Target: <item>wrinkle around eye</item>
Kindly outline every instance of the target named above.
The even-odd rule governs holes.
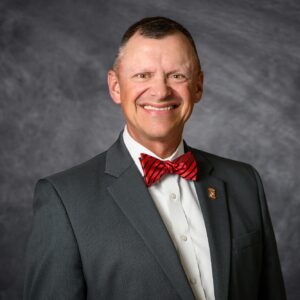
[[[180,74],[174,73],[176,74],[170,74],[168,77],[168,78],[177,82],[184,82],[190,79],[189,78],[189,77],[184,74]]]
[[[153,75],[149,72],[140,72],[142,73],[137,73],[132,76],[132,78],[134,78],[138,80],[146,80],[152,77],[150,76]]]

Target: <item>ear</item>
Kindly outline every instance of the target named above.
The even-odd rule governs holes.
[[[196,103],[200,101],[203,93],[203,87],[204,75],[202,71],[201,71],[196,75],[197,77],[196,76],[195,90],[196,88],[195,92],[195,96],[194,103]]]
[[[121,103],[120,90],[120,86],[118,77],[115,71],[113,70],[109,70],[107,76],[107,81],[110,95],[112,99],[116,104],[120,104]]]

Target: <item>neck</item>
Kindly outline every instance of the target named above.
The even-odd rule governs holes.
[[[155,139],[151,140],[147,139],[142,139],[138,137],[137,137],[128,130],[128,132],[133,139],[152,152],[162,159],[166,158],[170,156],[175,152],[181,141],[182,137],[182,135],[178,135],[177,137],[171,139],[165,140],[167,139]]]
[[[151,141],[150,143],[141,143],[142,145],[158,156],[158,157],[163,159],[168,157],[172,155],[176,150],[181,140],[181,139],[178,140],[170,142]]]

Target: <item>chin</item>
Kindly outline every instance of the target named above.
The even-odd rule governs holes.
[[[149,140],[158,141],[166,141],[172,139],[173,139],[179,135],[177,134],[175,134],[174,131],[170,130],[160,130],[156,129],[158,130],[153,130],[150,132],[146,132],[145,136],[147,136]]]

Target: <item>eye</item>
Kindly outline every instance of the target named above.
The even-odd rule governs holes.
[[[151,74],[147,72],[143,72],[145,73],[138,73],[134,75],[134,79],[135,78],[139,80],[143,80],[147,79],[151,77]]]
[[[184,81],[188,78],[183,74],[179,73],[173,73],[175,74],[171,74],[170,77],[172,79],[178,81]]]
[[[177,79],[182,78],[184,78],[184,75],[180,74],[174,74],[173,77]]]

